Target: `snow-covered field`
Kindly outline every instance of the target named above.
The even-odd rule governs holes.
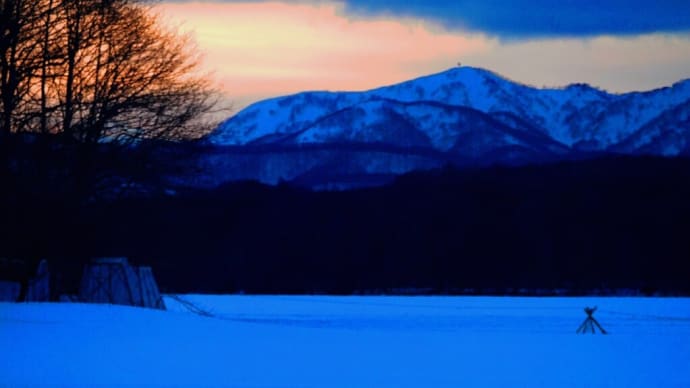
[[[121,386],[125,385],[277,387],[381,386],[386,387],[535,387],[585,386],[590,387],[690,387],[690,298],[544,298],[430,297],[222,296],[182,296],[215,317],[196,316],[175,300],[167,297],[168,312],[118,306],[74,304],[0,304],[0,386]],[[575,331],[585,317],[584,306],[600,306],[595,316],[611,335],[576,335]]]

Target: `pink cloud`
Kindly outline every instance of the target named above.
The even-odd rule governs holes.
[[[680,79],[690,77],[690,34],[651,34],[624,38],[603,36],[584,39],[547,39],[504,42],[492,37],[455,30],[451,31],[422,19],[383,17],[357,17],[346,14],[343,4],[338,2],[275,2],[221,3],[161,3],[155,7],[166,22],[192,33],[204,58],[204,72],[211,72],[237,109],[260,99],[307,90],[364,90],[444,70],[460,61],[471,66],[485,67],[525,83],[536,85],[562,86],[574,82],[586,82],[617,92],[648,89],[668,85]]]
[[[371,19],[353,19],[344,15],[342,3],[292,4],[275,2],[257,3],[162,3],[156,7],[166,21],[192,33],[204,58],[204,68],[212,72],[229,95],[241,104],[244,100],[258,96],[271,96],[307,90],[362,90],[400,81],[420,75],[452,67],[466,55],[489,50],[491,42],[484,37],[449,33],[419,20],[379,18]]]

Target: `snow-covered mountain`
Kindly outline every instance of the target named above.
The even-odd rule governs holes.
[[[218,148],[217,152],[201,163],[205,169],[214,169],[213,182],[234,178],[237,172],[231,173],[226,169],[252,165],[257,173],[241,174],[243,178],[255,178],[272,184],[280,180],[293,180],[316,171],[333,176],[371,174],[394,175],[414,169],[432,167],[448,163],[519,163],[559,159],[581,152],[611,152],[635,154],[676,155],[688,153],[690,149],[690,80],[679,82],[672,86],[646,92],[611,94],[584,84],[576,84],[561,88],[537,88],[512,81],[487,70],[469,67],[458,67],[444,72],[364,92],[306,92],[255,103],[229,119],[203,140],[204,144]],[[237,163],[238,153],[246,160]],[[232,153],[221,151],[232,148]]]

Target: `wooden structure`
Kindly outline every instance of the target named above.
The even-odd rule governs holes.
[[[130,265],[127,258],[117,257],[115,258],[100,258],[94,259],[84,266],[80,283],[78,275],[79,267],[75,266],[74,279],[68,284],[73,284],[70,294],[62,294],[60,286],[66,284],[52,281],[47,260],[41,260],[38,265],[32,268],[31,264],[25,260],[0,258],[0,301],[23,302],[47,302],[51,300],[57,300],[68,302],[104,303],[126,305],[159,309],[165,310],[165,306],[152,272],[151,267],[138,267]],[[64,275],[66,268],[58,266],[57,275]],[[78,287],[78,295],[72,294]]]
[[[129,264],[126,258],[119,257],[117,258],[102,258],[94,259],[85,266],[77,300],[89,303],[104,303],[145,307],[165,310],[165,306],[154,278],[150,267],[134,267]]]
[[[41,260],[37,266],[35,262],[23,259],[16,259],[0,258],[0,301],[23,302],[46,302],[50,300],[50,274],[48,270],[48,265],[45,259]]]
[[[51,299],[50,276],[47,261],[44,259],[39,262],[35,277],[29,279],[27,292],[25,297],[25,301],[30,302],[47,302]]]
[[[580,334],[584,334],[588,332],[595,334],[595,326],[600,330],[602,334],[608,334],[593,316],[593,314],[597,309],[596,305],[594,308],[587,307],[586,306],[584,310],[587,315],[587,317],[577,330],[576,333]]]

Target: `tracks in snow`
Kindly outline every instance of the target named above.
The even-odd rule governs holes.
[[[218,318],[214,314],[209,311],[204,309],[193,303],[175,294],[168,294],[169,297],[173,299],[179,303],[189,311],[193,313],[201,316],[213,318]]]

